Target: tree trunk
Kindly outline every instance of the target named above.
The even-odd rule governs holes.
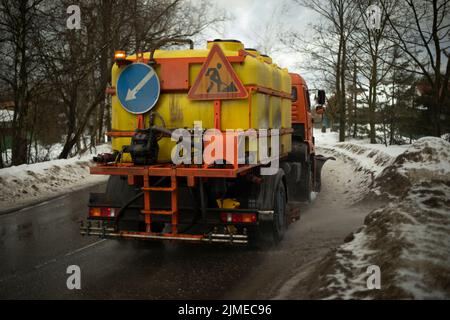
[[[357,65],[355,62],[354,66],[353,75],[353,122],[353,132],[352,137],[355,138],[357,137],[357,100],[358,96],[357,91]]]
[[[79,124],[77,129],[72,138],[68,136],[65,144],[62,151],[59,156],[59,159],[66,159],[69,155],[72,149],[79,141],[85,129],[87,124],[88,124],[89,118],[104,96],[104,89],[102,86],[98,91],[96,95],[95,99],[92,103],[87,109],[83,117],[83,121]]]
[[[339,44],[336,67],[336,102],[338,110],[339,116],[339,118],[342,118],[342,110],[341,99],[342,91],[341,84],[341,80],[342,52],[342,38],[341,36],[339,43]],[[342,128],[340,125],[339,132],[339,141],[342,141],[341,142],[345,140],[345,134],[344,132],[344,136],[341,140],[341,134],[342,130],[340,129]],[[341,120],[339,120],[339,124],[341,125]]]
[[[376,115],[375,110],[376,112],[377,94],[377,73],[378,53],[376,52],[372,57],[372,65],[369,93],[369,114],[370,134],[369,132],[370,143],[375,144],[376,142]]]
[[[29,20],[27,16],[27,1],[21,0],[19,4],[20,15],[18,18],[19,20],[20,36],[15,44],[16,48],[16,54],[14,63],[19,70],[17,76],[16,86],[13,87],[15,99],[12,142],[12,164],[13,166],[24,164],[28,161],[27,157],[28,143],[26,127],[27,114],[29,105],[28,100],[28,60],[27,51],[28,45],[27,38],[29,26]]]
[[[339,139],[340,143],[345,141],[346,133],[346,94],[345,83],[346,61],[346,45],[344,35],[342,35],[342,51],[341,56],[340,79],[339,78],[341,90],[340,97],[340,122]]]

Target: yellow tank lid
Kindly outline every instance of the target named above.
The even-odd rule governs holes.
[[[215,40],[207,42],[207,49],[210,50],[214,44],[218,44],[221,48],[222,50],[227,51],[237,51],[242,50],[244,49],[244,45],[238,40],[228,39],[215,39]]]

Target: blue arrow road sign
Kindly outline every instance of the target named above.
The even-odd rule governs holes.
[[[134,63],[129,65],[121,72],[117,81],[117,96],[123,107],[129,112],[135,114],[140,114],[145,113],[152,109],[158,101],[160,92],[160,83],[156,73],[153,68],[146,64],[142,63]]]

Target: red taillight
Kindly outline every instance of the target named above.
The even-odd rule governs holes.
[[[222,222],[227,223],[254,223],[257,221],[257,217],[255,213],[221,213],[220,217],[221,217]]]
[[[92,207],[90,208],[89,209],[89,216],[92,217],[115,217],[116,213],[116,209],[115,208],[101,207]]]

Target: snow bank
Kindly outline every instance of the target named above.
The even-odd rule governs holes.
[[[62,151],[64,146],[62,143],[54,143],[56,144],[46,145],[38,144],[30,148],[29,152],[30,162],[36,163],[45,162],[58,159],[58,157]],[[11,149],[7,149],[2,155],[3,156],[3,160],[6,165],[11,165],[12,151]]]
[[[338,142],[338,134],[331,132],[323,133],[319,130],[315,130],[314,133],[318,150],[327,154],[330,154],[344,159],[353,163],[357,171],[364,171],[368,173],[372,173],[376,176],[388,165],[394,161],[397,156],[405,151],[408,147],[408,145],[398,145],[386,146],[379,144],[371,144],[366,140],[349,139],[345,142]]]
[[[414,186],[406,196],[384,207],[374,211],[366,217],[364,227],[350,237],[349,241],[341,246],[332,254],[322,261],[326,271],[324,273],[325,282],[320,290],[320,297],[331,299],[431,299],[450,299],[450,184],[437,183],[432,187],[425,183]],[[376,265],[380,267],[381,273],[381,290],[369,290],[366,283],[368,275],[366,271],[370,265]]]
[[[394,161],[382,171],[376,180],[376,187],[375,192],[399,196],[405,193],[416,183],[438,181],[450,182],[450,143],[440,138],[430,137],[426,137],[418,140],[414,143],[404,152],[396,157]]]
[[[0,169],[0,212],[41,200],[59,195],[93,184],[105,181],[105,176],[97,176],[89,174],[89,167],[93,154],[86,153],[81,156],[65,160],[54,160],[35,164],[15,166],[7,168]],[[96,150],[94,154],[108,152],[110,152],[110,145],[101,145]]]
[[[414,299],[450,299],[450,143],[440,138],[427,137],[418,140],[394,158],[389,160],[380,159],[380,167],[386,166],[378,174],[374,188],[377,195],[388,194],[390,202],[372,212],[366,217],[364,225],[360,230],[349,236],[346,242],[324,258],[316,268],[321,271],[312,275],[319,283],[313,288],[310,296],[329,299]],[[355,163],[364,162],[367,168],[378,171],[376,162],[363,161],[364,157],[369,157],[366,148],[349,147],[341,144],[338,149],[347,150],[342,153],[349,157],[354,153]],[[366,283],[368,275],[367,268],[373,264],[381,268],[381,290],[369,290]],[[374,152],[379,151],[378,147],[374,147]]]

